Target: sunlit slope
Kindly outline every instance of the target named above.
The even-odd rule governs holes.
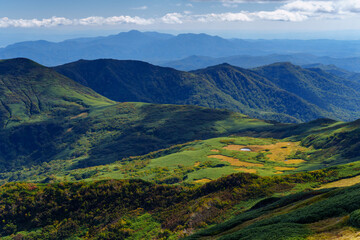
[[[71,115],[76,115],[89,109],[95,107],[111,105],[113,102],[99,95],[92,90],[81,85],[48,68],[42,66],[30,60],[29,59],[18,59],[4,60],[0,62],[0,120],[1,128],[5,128],[20,124],[24,122],[40,121],[50,119],[54,119]]]

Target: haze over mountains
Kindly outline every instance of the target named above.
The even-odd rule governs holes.
[[[187,71],[194,70],[220,64],[225,62],[235,66],[246,68],[252,68],[270,64],[277,62],[290,62],[296,65],[300,65],[305,67],[310,66],[328,65],[332,65],[350,72],[360,72],[360,58],[356,57],[339,57],[317,56],[310,54],[295,53],[293,54],[274,54],[261,56],[243,55],[232,56],[215,58],[214,57],[200,56],[190,56],[183,59],[171,61],[160,62],[159,65],[167,67],[171,67],[180,70]]]
[[[195,68],[188,66],[189,59],[183,64],[165,62],[182,59],[194,55],[205,56],[206,61],[194,67],[201,68],[226,62],[236,66],[245,67],[255,67],[275,62],[296,60],[293,64],[308,64],[312,63],[335,64],[350,71],[360,71],[354,62],[359,62],[360,51],[360,41],[311,40],[257,40],[225,39],[220,37],[203,34],[181,34],[177,36],[154,32],[148,32],[130,31],[106,37],[72,39],[57,43],[44,41],[23,42],[10,45],[0,50],[0,58],[6,59],[20,57],[28,58],[47,66],[54,66],[83,59],[93,60],[100,58],[110,58],[126,60],[140,60],[174,67],[178,66],[184,70],[194,70]],[[213,60],[208,58],[228,57],[237,55],[264,56],[250,63],[252,59],[244,61],[245,56],[241,57],[232,57],[228,60]],[[270,54],[282,54],[287,56],[266,56]],[[352,58],[344,60],[336,58]]]
[[[169,68],[158,67],[144,62],[103,59],[99,60],[89,61],[82,60],[53,68],[60,73],[78,82],[115,101],[125,102],[132,101],[165,104],[186,104],[203,106],[213,108],[222,108],[243,113],[256,118],[275,120],[283,122],[301,122],[308,121],[323,117],[345,120],[354,120],[360,117],[360,83],[332,75],[318,68],[304,69],[290,63],[277,63],[253,69],[246,69],[224,64],[190,72],[184,72]]]

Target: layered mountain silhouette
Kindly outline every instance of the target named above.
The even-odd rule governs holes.
[[[274,54],[257,56],[249,55],[235,55],[224,57],[214,57],[194,55],[182,59],[160,62],[159,65],[166,67],[171,67],[180,70],[187,71],[194,70],[220,64],[225,62],[235,66],[246,68],[252,68],[270,64],[277,62],[291,62],[292,64],[299,65],[306,67],[316,67],[331,70],[328,65],[332,65],[331,69],[338,68],[344,69],[341,71],[354,72],[360,72],[360,57],[336,57],[318,56],[308,53],[293,53],[291,54]],[[348,77],[348,75],[340,75],[343,77]]]
[[[134,61],[123,61],[107,59],[88,61],[83,60],[56,67],[56,71],[80,83],[113,100],[124,102],[135,101],[156,103],[187,104],[203,106],[214,108],[225,108],[259,118],[288,122],[297,122],[313,120],[321,117],[325,117],[343,120],[352,120],[359,117],[360,85],[356,82],[347,80],[330,74],[318,68],[312,69],[306,69],[287,63],[278,63],[250,70],[232,66],[228,64],[223,64],[190,72],[184,72],[152,65],[144,62]]]
[[[140,32],[135,30],[105,37],[71,39],[57,43],[45,41],[35,41],[16,43],[0,49],[0,58],[6,59],[10,58],[23,57],[29,58],[47,66],[53,66],[83,59],[87,59],[92,60],[100,58],[110,58],[126,60],[131,59],[141,60],[158,64],[159,63],[181,59],[194,55],[212,57],[212,58],[227,57],[237,55],[262,56],[272,54],[285,54],[290,55],[299,53],[304,54],[311,54],[317,56],[326,56],[340,58],[359,57],[360,43],[356,41],[314,40],[256,40],[226,39],[216,36],[212,36],[205,34],[185,34],[173,35],[154,32]],[[214,65],[224,62],[243,67],[249,67],[236,64],[227,60],[220,62],[209,64]],[[303,64],[318,63],[331,64],[330,62],[314,61],[302,63]],[[290,61],[286,59],[281,59],[260,64],[268,64],[277,61]],[[195,66],[197,67],[205,67],[210,65]],[[305,55],[303,61],[309,59]]]

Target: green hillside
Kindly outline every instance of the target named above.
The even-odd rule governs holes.
[[[44,67],[36,63],[26,59],[18,59],[6,60],[0,61],[0,128],[8,128],[26,122],[34,122],[57,118],[65,116],[76,115],[87,111],[89,108],[97,106],[107,106],[113,104],[113,102],[97,94],[93,90],[84,87],[50,69]]]
[[[239,113],[196,106],[129,102],[114,102],[52,70],[25,59],[0,61],[1,113],[0,148],[0,237],[7,240],[20,239],[232,239],[329,239],[341,236],[355,240],[359,235],[359,228],[360,138],[360,120],[345,123],[325,118],[299,124],[277,123],[254,119]],[[275,105],[286,104],[280,100],[273,105],[269,99],[281,94],[289,101],[296,101],[298,108],[311,106],[314,111],[321,108],[298,97],[302,92],[289,93],[276,86],[274,77],[272,82],[251,70],[240,69],[224,64],[187,74],[206,83],[203,87],[209,86],[239,102],[247,98],[253,100],[245,104],[249,109],[266,108],[275,111]],[[307,96],[323,91],[323,85],[314,85]],[[352,94],[346,87],[342,91],[329,88],[335,95]],[[246,89],[247,95],[241,95],[240,91],[230,92],[231,88]],[[302,69],[295,67],[298,74],[304,74]],[[142,94],[153,92],[145,88]],[[310,88],[310,81],[304,85]]]
[[[281,119],[280,115],[286,116],[290,116],[301,121],[306,121],[315,119],[321,116],[323,117],[328,115],[328,113],[299,97],[286,91],[274,84],[265,77],[260,76],[249,70],[238,68],[227,64],[223,64],[192,72],[206,79],[223,92],[244,105],[251,115],[261,118],[263,117],[271,119],[274,113],[278,113],[280,122],[286,119]]]
[[[265,77],[282,89],[292,93],[328,112],[332,114],[330,118],[345,120],[355,120],[357,117],[359,112],[360,100],[359,96],[360,84],[349,80],[342,79],[336,76],[327,73],[319,69],[303,69],[290,63],[278,63],[254,69],[255,72]]]
[[[326,119],[299,125],[272,125],[249,129],[250,125],[245,131],[238,125],[239,132],[227,137],[220,137],[194,141],[173,145],[167,148],[148,153],[144,155],[119,158],[119,153],[102,151],[103,156],[94,152],[83,160],[84,156],[78,159],[81,164],[75,169],[66,165],[71,163],[54,160],[44,164],[6,173],[2,173],[0,177],[4,182],[17,180],[35,182],[49,181],[53,182],[68,181],[92,181],[108,179],[141,179],[157,183],[166,184],[196,185],[203,184],[227,175],[240,172],[253,173],[262,176],[269,176],[311,171],[359,161],[358,148],[358,135],[359,127],[354,127],[356,122],[348,123],[334,122]],[[109,155],[113,159],[117,159],[115,163],[97,166],[108,162]],[[85,167],[90,165],[92,159],[96,160],[93,167]],[[110,148],[117,149],[117,146],[113,146]]]
[[[89,166],[114,162],[126,157],[141,155],[176,144],[183,143],[198,139],[204,139],[270,125],[265,122],[251,119],[241,114],[235,114],[225,110],[213,110],[199,107],[174,105],[163,105],[136,103],[116,103],[109,100],[57,73],[52,70],[25,59],[15,59],[1,62],[2,69],[0,75],[2,91],[2,121],[4,126],[0,131],[0,166],[2,172],[26,166],[36,165],[54,160],[70,161],[78,166]]]
[[[88,61],[82,60],[56,67],[55,70],[113,100],[123,102],[129,101],[168,104],[187,104],[215,108],[227,109],[245,114],[255,118],[275,120],[282,122],[305,122],[322,117],[326,117],[341,120],[354,120],[360,116],[360,111],[358,107],[360,86],[358,83],[346,80],[329,74],[318,69],[305,69],[286,63],[280,63],[252,70],[248,70],[226,64],[219,65],[191,72],[184,72],[169,68],[155,66],[144,62],[134,61],[121,61],[109,59],[99,59],[101,60]]]
[[[339,189],[329,189],[314,191],[310,191],[281,198],[268,198],[252,207],[250,210],[238,215],[230,220],[193,235],[186,239],[246,239],[256,240],[281,239],[306,239],[310,240],[315,239],[358,239],[359,235],[358,229],[359,225],[359,191],[360,185]]]
[[[110,180],[94,182],[65,182],[49,184],[17,183],[8,183],[0,187],[0,207],[1,211],[0,235],[5,239],[21,238],[32,239],[141,239],[149,238],[158,239],[176,239],[190,235],[189,239],[216,239],[221,236],[227,239],[238,239],[243,237],[247,239],[272,239],[296,237],[300,239],[317,234],[328,234],[328,236],[336,236],[336,231],[349,230],[356,234],[356,230],[349,226],[358,226],[356,211],[359,207],[359,185],[337,190],[327,189],[325,184],[360,173],[353,170],[356,165],[282,176],[260,177],[254,174],[243,173],[233,174],[197,187],[161,185],[139,180]],[[321,187],[323,183],[325,188],[315,191],[310,189]]]

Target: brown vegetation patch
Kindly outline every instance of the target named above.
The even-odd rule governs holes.
[[[239,168],[234,169],[236,170],[248,173],[255,173],[253,174],[257,173],[257,170],[255,169]]]
[[[241,161],[235,158],[225,156],[221,155],[210,155],[207,157],[212,158],[216,158],[222,160],[220,161],[225,161],[230,163],[233,166],[252,167],[261,167],[265,166],[262,164],[258,164],[246,162]]]
[[[278,171],[273,174],[283,174],[285,172],[279,171]]]
[[[71,120],[79,118],[86,118],[88,115],[88,113],[86,112],[82,113],[81,113],[75,116],[69,118],[71,119]]]
[[[283,163],[288,164],[300,164],[304,162],[305,162],[305,160],[299,159],[293,159],[289,160],[285,160],[285,162]]]
[[[195,162],[194,167],[196,167],[200,165],[200,162],[198,161],[199,162]]]
[[[280,171],[287,171],[294,170],[297,168],[285,167],[276,167],[273,169]]]
[[[331,188],[338,187],[346,187],[354,185],[358,183],[360,183],[360,175],[355,177],[343,179],[333,182],[322,185],[320,188],[317,189]]]

